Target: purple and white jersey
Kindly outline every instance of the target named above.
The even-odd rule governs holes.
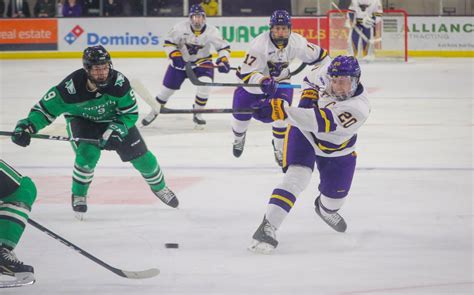
[[[353,11],[355,14],[356,19],[360,19],[361,20],[365,18],[366,17],[380,17],[383,13],[382,5],[380,1],[381,0],[352,0],[352,1],[349,7],[349,10]]]
[[[220,57],[224,56],[229,57],[230,51],[230,46],[228,42],[222,39],[218,30],[215,26],[207,24],[205,26],[201,31],[194,31],[189,20],[182,22],[175,25],[168,34],[164,43],[164,47],[168,55],[173,51],[180,50],[185,61],[196,62],[200,63],[206,60],[211,60],[211,44],[218,52]]]
[[[357,131],[366,121],[370,113],[370,106],[367,93],[360,83],[353,97],[345,100],[337,100],[329,95],[325,91],[328,84],[327,68],[330,63],[326,63],[319,68],[313,70],[305,79],[305,89],[312,89],[317,91],[319,95],[317,102],[318,107],[310,108],[286,107],[285,109],[288,115],[287,122],[292,125],[299,128],[304,135],[313,146],[316,155],[324,157],[338,157],[352,153],[355,149],[355,145],[357,138]]]
[[[294,59],[298,59],[307,64],[313,65],[322,61],[327,56],[327,52],[318,46],[309,42],[302,36],[296,33],[292,32],[289,37],[288,44],[283,48],[279,48],[271,41],[270,32],[264,32],[250,42],[250,48],[247,53],[244,60],[237,73],[239,80],[243,83],[258,84],[261,79],[265,76],[269,76],[270,71],[268,67],[279,63],[285,69],[281,71],[280,75],[272,78],[286,82],[290,82],[289,75],[289,65]],[[246,91],[253,94],[263,94],[259,87],[244,87]]]

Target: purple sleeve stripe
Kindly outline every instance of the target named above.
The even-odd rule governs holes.
[[[329,132],[335,131],[337,126],[334,121],[334,118],[331,111],[329,109],[323,108],[321,109],[315,109],[314,111],[315,113],[318,126],[318,132],[328,133]]]

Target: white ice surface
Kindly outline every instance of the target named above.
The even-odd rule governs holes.
[[[433,59],[404,64],[362,64],[362,81],[369,90],[372,107],[371,117],[358,135],[358,167],[349,197],[341,212],[349,225],[346,234],[335,233],[315,215],[312,204],[317,194],[318,172],[277,233],[280,244],[273,256],[251,254],[246,249],[265,212],[270,193],[283,176],[273,160],[270,126],[255,122],[251,124],[244,153],[238,160],[232,157],[230,115],[205,115],[208,124],[203,132],[194,130],[190,115],[161,115],[153,125],[141,130],[150,150],[156,154],[170,187],[177,193],[181,203],[179,211],[168,208],[156,199],[130,164],[121,162],[115,153],[105,152],[100,160],[90,192],[89,209],[84,222],[75,221],[70,205],[70,193],[73,153],[68,143],[35,139],[28,148],[17,147],[6,137],[0,138],[0,156],[37,182],[38,197],[30,217],[112,265],[129,271],[157,267],[162,271],[158,277],[140,281],[121,278],[90,261],[32,227],[27,228],[16,250],[20,259],[35,267],[37,281],[35,285],[13,290],[0,290],[1,294],[330,294],[473,294],[473,122],[474,64],[472,59]],[[12,130],[17,120],[23,117],[50,87],[81,66],[80,60],[0,60],[0,130]],[[161,84],[167,62],[162,59],[114,59],[114,67],[130,78],[140,78],[153,94]],[[182,89],[169,101],[169,108],[191,108],[196,88],[186,81]],[[215,88],[207,105],[211,108],[231,107],[233,88]],[[63,118],[41,132],[65,135]],[[217,74],[217,81],[234,81],[234,75]],[[180,249],[165,249],[164,244],[170,242],[179,243]],[[140,111],[143,117],[149,110],[142,102]],[[293,83],[301,82],[303,75],[298,75]]]

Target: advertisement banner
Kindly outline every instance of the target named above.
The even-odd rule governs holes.
[[[163,44],[167,32],[177,23],[188,18],[133,18],[121,19],[117,18],[85,19],[69,19],[59,19],[59,50],[66,52],[78,52],[89,46],[102,45],[113,51],[164,51]],[[269,30],[267,17],[247,17],[244,24],[242,18],[234,17],[221,17],[207,19],[208,24],[214,25],[219,29],[224,40],[230,43],[232,51],[246,51],[250,41],[260,34]],[[315,17],[293,18],[293,31],[297,32],[316,44],[327,44],[326,32],[327,28],[325,17],[321,20]]]
[[[58,48],[57,41],[58,36],[57,31],[57,19],[0,19],[0,51],[50,50],[55,50]]]
[[[409,17],[408,20],[409,38],[408,42],[409,50],[422,51],[470,51],[474,50],[474,19],[471,17]]]

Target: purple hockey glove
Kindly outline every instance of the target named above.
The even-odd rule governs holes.
[[[169,56],[172,61],[174,67],[180,69],[184,69],[186,64],[183,58],[182,59],[182,54],[179,50],[175,50],[169,54]]]
[[[224,56],[225,57],[220,57],[216,60],[216,64],[218,67],[218,71],[221,73],[228,73],[230,70],[230,66],[228,58]]]
[[[260,80],[260,87],[262,91],[263,92],[267,95],[269,96],[273,96],[275,94],[278,87],[278,85],[275,80],[271,77],[265,77]]]
[[[284,108],[284,100],[280,98],[275,98],[273,99],[269,99],[261,100],[251,106],[254,111],[253,116],[255,119],[265,123],[270,123],[274,121],[287,119],[287,115]]]

